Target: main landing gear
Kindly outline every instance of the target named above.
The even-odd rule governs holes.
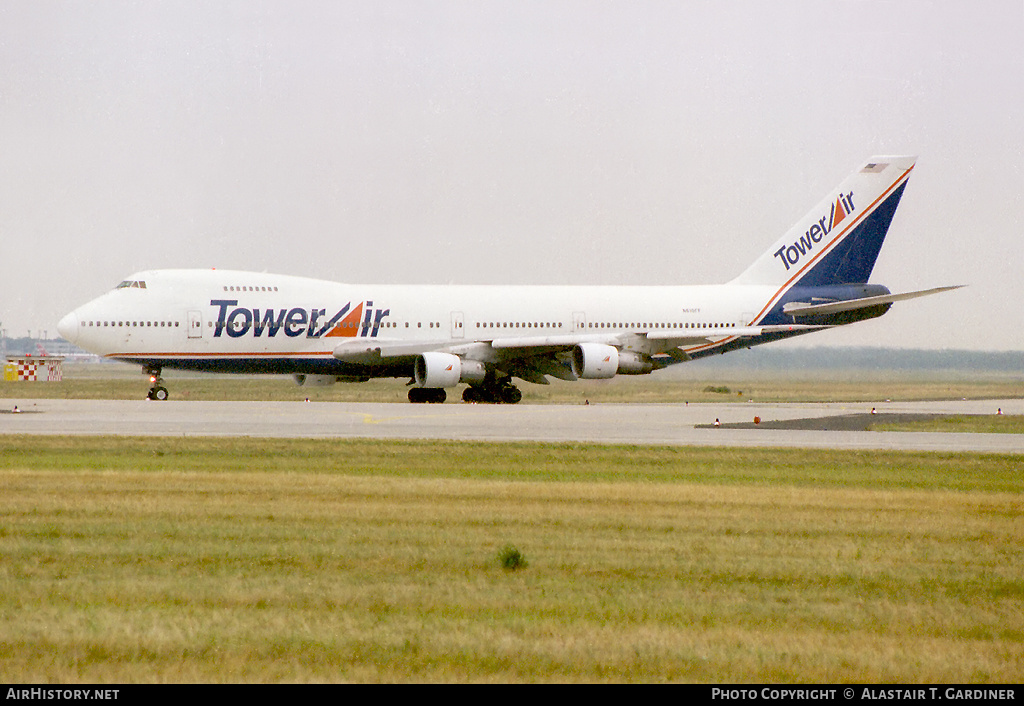
[[[471,403],[487,403],[518,404],[522,398],[522,392],[511,381],[511,377],[506,377],[499,380],[495,379],[490,380],[479,386],[471,386],[465,389],[462,396],[464,402]]]
[[[471,385],[464,390],[462,396],[463,401],[469,403],[486,403],[517,404],[522,400],[522,393],[519,388],[512,384],[510,376],[499,379],[492,376],[483,385]],[[444,403],[447,397],[446,391],[441,388],[414,388],[409,389],[408,395],[409,401],[413,403]]]
[[[411,403],[444,403],[447,397],[445,390],[442,388],[422,388],[412,387],[408,393],[408,398]]]
[[[150,375],[151,386],[146,399],[153,400],[164,401],[168,399],[169,394],[167,388],[164,387],[160,368],[150,368],[145,371]]]

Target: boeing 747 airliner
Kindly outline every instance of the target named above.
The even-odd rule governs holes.
[[[364,381],[376,377],[410,378],[410,402],[445,402],[446,390],[465,382],[464,401],[518,403],[522,396],[513,378],[546,385],[549,376],[567,380],[646,374],[673,364],[881,316],[894,302],[956,288],[951,286],[894,295],[882,285],[867,283],[915,162],[914,156],[881,156],[870,158],[734,280],[718,286],[414,286],[343,284],[291,276],[224,270],[153,270],[133,274],[112,290],[66,315],[57,326],[63,337],[103,357],[140,364],[151,377],[150,399],[167,399],[168,393],[160,375],[164,368],[215,372],[292,374],[301,385]]]

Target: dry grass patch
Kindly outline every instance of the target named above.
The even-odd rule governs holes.
[[[246,470],[263,441],[239,440],[214,453],[215,440],[176,441],[177,454],[146,455],[144,440],[94,440],[49,456],[15,453],[22,441],[5,438],[0,446],[0,663],[7,678],[21,682],[187,681],[602,681],[1019,682],[1024,655],[1024,529],[1019,472],[997,469],[1020,459],[966,456],[961,461],[999,479],[994,492],[978,478],[956,492],[930,480],[925,456],[912,455],[904,486],[886,486],[858,467],[870,462],[837,454],[832,467],[838,482],[823,486],[808,480],[819,473],[788,457],[776,482],[755,484],[743,472],[724,473],[713,449],[663,455],[637,449],[633,475],[611,463],[624,449],[541,445],[467,445],[463,452],[443,444],[376,445],[336,444],[331,448],[346,463],[315,462],[321,446],[267,444],[264,471]],[[505,571],[495,557],[511,544],[529,561],[517,571]],[[505,477],[497,459],[510,450],[522,473]]]

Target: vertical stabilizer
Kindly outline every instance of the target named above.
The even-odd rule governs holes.
[[[731,283],[778,286],[780,294],[794,285],[819,286],[866,283],[870,275],[911,171],[917,158],[912,156],[875,156],[868,160]]]

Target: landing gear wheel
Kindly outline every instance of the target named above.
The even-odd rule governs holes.
[[[519,403],[523,397],[520,389],[506,381],[507,383],[483,386],[470,386],[462,393],[463,401],[469,403],[492,403],[515,404]]]
[[[445,390],[442,388],[411,388],[408,393],[408,398],[411,403],[444,403],[447,397]]]
[[[500,391],[500,402],[507,404],[516,404],[520,402],[522,398],[522,393],[518,388],[512,385],[504,386]]]
[[[147,399],[151,400],[164,401],[168,399],[169,394],[167,388],[163,386],[163,382],[160,368],[155,367],[153,368],[147,368],[145,372],[150,376],[150,380],[151,386],[148,392]]]

